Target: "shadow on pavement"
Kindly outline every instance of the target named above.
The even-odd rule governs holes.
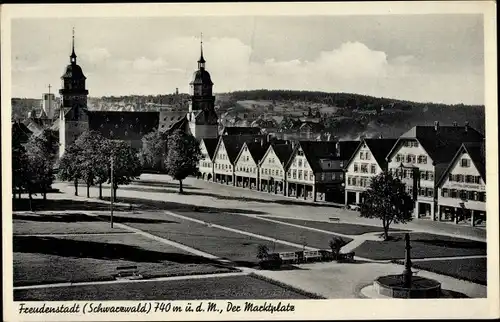
[[[185,211],[193,212],[194,211],[216,213],[233,213],[256,214],[268,214],[265,212],[248,209],[223,208],[215,207],[203,207],[187,204],[166,201],[162,201],[138,198],[122,197],[117,196],[117,202],[139,205],[133,208],[138,208],[144,210],[165,210],[182,212]],[[110,199],[109,197],[105,197],[104,200],[109,201]]]
[[[219,200],[232,200],[246,202],[253,202],[274,204],[287,205],[301,205],[314,207],[337,208],[343,207],[338,205],[332,204],[322,204],[314,203],[310,202],[300,201],[300,199],[294,200],[293,199],[289,200],[282,199],[268,200],[264,199],[241,196],[231,196],[208,192],[190,191],[184,191],[182,195],[201,196],[210,197],[215,198]],[[127,186],[119,187],[119,189],[131,191],[151,192],[156,193],[160,192],[167,193],[178,193],[178,185],[171,185],[176,189],[151,189],[135,186]],[[188,190],[195,189],[202,190],[199,188],[187,187]],[[138,181],[133,184],[137,185]],[[270,193],[269,195],[271,196],[274,194]]]
[[[105,260],[121,260],[137,262],[159,263],[165,261],[174,262],[184,264],[218,264],[217,262],[200,256],[179,253],[163,252],[148,250],[138,247],[124,244],[99,242],[84,240],[76,240],[51,237],[29,236],[14,236],[13,243],[13,253],[35,253],[77,258],[89,258]]]
[[[29,199],[13,199],[13,211],[25,211],[58,210],[95,210],[93,211],[109,210],[111,205],[104,203],[88,201],[83,201],[67,199],[49,199],[45,200],[39,199],[33,199],[30,208],[30,203]],[[116,206],[114,210],[120,211],[124,211],[128,210],[128,207]]]
[[[56,223],[59,222],[63,223],[86,222],[95,222],[104,221],[108,222],[110,217],[109,215],[105,215],[91,216],[84,214],[71,214],[59,215],[47,214],[34,216],[32,215],[17,214],[13,214],[13,220],[19,220],[41,222],[52,222]],[[174,221],[154,219],[133,217],[128,217],[120,215],[121,216],[113,216],[114,222],[121,223],[130,223],[153,224],[160,223],[175,224],[179,222]]]

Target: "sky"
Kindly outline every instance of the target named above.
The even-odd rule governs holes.
[[[354,93],[424,102],[478,104],[484,104],[484,40],[482,15],[461,14],[425,15],[305,16],[179,17],[97,18],[21,18],[12,20],[12,96],[38,98],[52,86],[52,92],[60,88],[60,78],[70,60],[72,28],[75,27],[75,48],[78,62],[87,78],[87,87],[91,97],[139,94],[166,94],[175,92],[175,88],[187,93],[200,53],[200,33],[203,33],[203,46],[206,68],[211,73],[215,93],[252,89],[283,89]]]

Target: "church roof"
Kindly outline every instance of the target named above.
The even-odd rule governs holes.
[[[204,69],[200,69],[196,71],[195,71],[193,75],[193,81],[189,84],[194,85],[201,85],[199,84],[213,85],[213,82],[211,81],[211,77],[209,73]]]
[[[140,140],[145,134],[158,129],[159,119],[159,112],[146,112],[102,111],[88,111],[89,129],[97,131],[106,138],[112,139],[135,140]]]
[[[75,64],[68,64],[66,68],[64,73],[61,78],[65,78],[82,79],[86,79],[86,78],[83,73],[82,69],[79,65]]]

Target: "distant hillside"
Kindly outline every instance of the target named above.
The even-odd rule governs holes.
[[[445,125],[451,125],[454,121],[461,125],[466,122],[483,133],[485,132],[485,117],[484,106],[476,106],[459,104],[453,105],[430,103],[422,103],[386,98],[380,98],[357,94],[278,90],[252,90],[218,94],[216,103],[219,107],[219,114],[224,115],[234,123],[240,120],[246,124],[252,123],[254,118],[280,121],[285,116],[296,118],[312,113],[315,117],[319,111],[321,122],[329,132],[341,138],[357,138],[362,135],[371,136],[397,137],[415,125],[432,125],[436,120]]]

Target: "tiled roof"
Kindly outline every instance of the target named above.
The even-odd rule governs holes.
[[[261,132],[260,128],[256,127],[224,127],[223,132],[226,135],[249,135],[253,134],[258,136]]]
[[[186,118],[186,112],[184,111],[160,111],[159,114],[159,128],[158,126],[159,131],[163,132],[167,132],[175,129],[179,127],[179,122],[180,124],[182,120]]]
[[[274,151],[281,163],[286,165],[288,162],[292,154],[293,150],[291,144],[284,144],[282,143],[278,144],[272,143],[271,145]]]
[[[260,141],[262,142],[252,142],[246,143],[249,151],[252,157],[257,164],[259,163],[267,150],[270,144],[264,141]]]
[[[406,139],[417,139],[435,163],[446,163],[450,162],[460,145],[465,142],[482,142],[485,136],[470,126],[443,126],[439,125],[437,132],[434,126],[416,126],[401,136],[398,141]],[[390,153],[394,150],[393,148]]]
[[[299,141],[299,144],[295,148],[294,155],[296,150],[301,147],[307,160],[313,171],[318,172],[322,171],[320,163],[320,159],[339,160],[349,160],[359,144],[359,141]],[[337,154],[337,146],[340,150],[340,155]]]
[[[158,129],[159,119],[159,112],[136,112],[114,111],[88,111],[89,125],[89,129],[97,131],[106,138],[128,140],[140,140],[145,134]]]
[[[26,125],[20,122],[12,122],[12,139],[17,138],[21,143],[25,143],[27,142],[29,138],[33,133]]]
[[[386,157],[389,152],[397,141],[397,139],[364,139],[364,141],[367,145],[377,162],[381,166],[387,165]]]
[[[240,150],[245,142],[260,142],[260,139],[264,137],[261,136],[249,135],[225,135],[220,137],[220,139],[224,144],[226,150],[230,161],[233,165],[240,151]]]
[[[213,159],[217,145],[219,139],[217,138],[202,138],[203,141],[207,151],[210,159],[213,160]]]
[[[484,142],[464,142],[458,149],[449,163],[446,167],[442,167],[442,171],[440,171],[439,176],[437,172],[435,176],[439,179],[436,184],[440,185],[446,177],[453,166],[457,159],[461,157],[462,153],[467,153],[483,179],[486,183],[486,170],[485,160],[486,162],[485,153],[485,149]]]

